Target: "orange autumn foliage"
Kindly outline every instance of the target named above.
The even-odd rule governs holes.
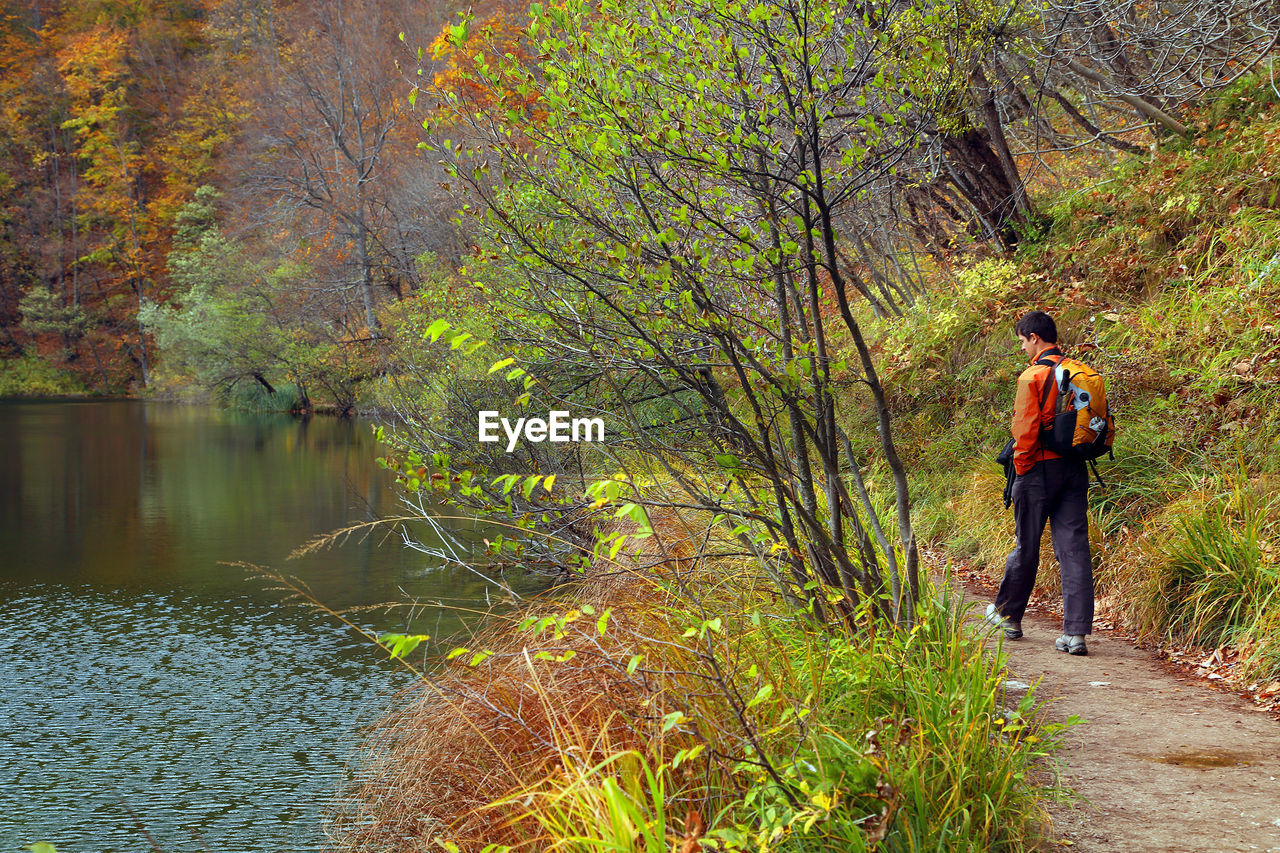
[[[33,349],[99,392],[118,393],[142,377],[150,360],[135,317],[142,300],[166,301],[169,292],[166,265],[175,214],[211,170],[215,150],[230,137],[221,84],[204,59],[210,49],[205,22],[216,0],[199,0],[179,6],[155,0],[126,4],[111,1],[8,2],[0,13],[0,130],[7,144],[0,146],[0,217],[13,225],[0,239],[0,328],[6,356]],[[20,311],[21,299],[38,287],[51,291],[57,306],[85,318],[62,333],[28,328]]]
[[[509,12],[499,9],[482,19],[466,25],[445,25],[429,47],[433,58],[444,63],[444,67],[434,75],[433,84],[437,90],[451,92],[470,108],[477,110],[505,108],[536,118],[539,97],[535,89],[523,94],[509,90],[497,90],[481,81],[480,66],[476,58],[481,57],[491,65],[507,60],[529,68],[535,61],[529,52],[524,27],[513,23]]]

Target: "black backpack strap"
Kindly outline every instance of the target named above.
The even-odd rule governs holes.
[[[1065,359],[1065,354],[1055,346],[1048,349],[1042,352],[1041,357],[1033,363],[1037,365],[1056,366],[1061,360]],[[1057,356],[1059,361],[1053,361],[1051,356]]]
[[[1058,361],[1053,361],[1048,356],[1043,356],[1033,363],[1038,366],[1046,366],[1052,368],[1049,375],[1043,387],[1040,403],[1039,410],[1043,412],[1044,407],[1049,398],[1049,391],[1052,386],[1056,388],[1057,382],[1054,370],[1065,357],[1063,353],[1055,347],[1051,350],[1045,351],[1058,355]]]
[[[1039,411],[1043,412],[1044,407],[1049,398],[1049,393],[1051,388],[1056,387],[1057,382],[1055,373],[1052,369],[1044,384],[1039,406]],[[1049,362],[1037,361],[1036,364],[1046,364],[1051,367],[1056,366]]]
[[[1099,473],[1094,459],[1089,459],[1088,462],[1093,471],[1094,475],[1098,482],[1100,487],[1105,488],[1106,485]]]

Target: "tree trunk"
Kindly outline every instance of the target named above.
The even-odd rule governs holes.
[[[356,229],[355,239],[360,270],[360,279],[359,286],[365,317],[365,321],[370,337],[378,337],[378,324],[373,279],[372,260],[369,253],[368,240],[368,229],[362,219]]]
[[[975,85],[986,132],[1002,166],[1006,181],[1010,189],[1016,212],[1023,221],[1031,221],[1032,211],[1025,187],[1014,160],[1001,122],[994,92],[980,64],[975,67],[971,76]]]
[[[1007,249],[1015,248],[1019,236],[1015,226],[1026,221],[1019,213],[1015,190],[1008,180],[1004,168],[987,132],[970,127],[962,133],[942,136],[944,163],[952,182],[970,204],[989,236]]]

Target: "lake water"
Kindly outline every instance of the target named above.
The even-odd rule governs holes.
[[[464,567],[448,567],[380,532],[297,560],[285,559],[292,550],[319,534],[368,518],[402,514],[388,475],[373,462],[378,452],[368,424],[324,418],[300,419],[140,402],[0,402],[0,831],[0,850],[46,840],[71,853],[150,850],[142,826],[164,851],[320,850],[320,811],[341,784],[363,723],[373,719],[405,679],[377,650],[329,614],[284,601],[283,594],[226,561],[269,566],[299,577],[326,605],[340,609],[412,598],[483,607],[487,585]],[[405,630],[443,636],[461,626],[453,612],[429,605],[416,610],[360,611],[352,619],[374,630]],[[482,536],[471,522],[445,522],[465,541]],[[524,592],[537,585],[532,579],[513,583]]]

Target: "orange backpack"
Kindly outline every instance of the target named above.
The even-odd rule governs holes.
[[[1063,357],[1055,363],[1052,359],[1039,359],[1036,364],[1051,366],[1052,372],[1045,384],[1040,403],[1042,413],[1052,391],[1056,394],[1053,421],[1041,431],[1041,442],[1044,447],[1066,458],[1075,458],[1092,461],[1112,451],[1116,430],[1114,417],[1109,410],[1103,378],[1096,370],[1076,359]]]

